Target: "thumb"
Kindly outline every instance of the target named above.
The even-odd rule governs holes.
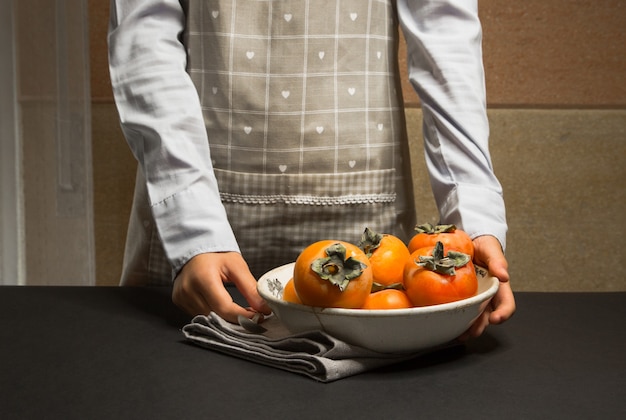
[[[475,262],[480,265],[488,269],[491,274],[496,277],[502,282],[509,282],[508,264],[499,241],[494,236],[488,235],[478,237],[473,240],[475,251]]]

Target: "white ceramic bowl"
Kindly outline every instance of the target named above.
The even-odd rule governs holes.
[[[322,330],[343,341],[372,350],[385,353],[408,353],[427,349],[448,343],[462,334],[474,322],[496,292],[499,284],[498,279],[488,275],[487,271],[481,268],[477,268],[479,286],[476,296],[455,302],[425,307],[417,307],[408,309],[372,310],[311,307],[292,303],[282,300],[282,289],[293,275],[294,262],[271,270],[258,280],[258,291],[284,325],[294,333],[313,330]]]

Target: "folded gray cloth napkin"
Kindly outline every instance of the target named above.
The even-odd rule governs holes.
[[[295,334],[289,332],[275,316],[270,316],[261,325],[267,330],[262,333],[251,333],[239,325],[230,323],[214,313],[207,316],[201,315],[194,317],[190,324],[183,327],[183,332],[187,339],[201,346],[262,364],[308,376],[321,382],[329,382],[415,357],[418,354],[390,354],[380,353],[349,344],[321,331],[312,331]]]

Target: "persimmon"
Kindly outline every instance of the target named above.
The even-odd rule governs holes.
[[[361,308],[371,290],[373,282],[372,270],[367,257],[363,251],[355,245],[344,241],[322,240],[307,246],[300,254],[296,260],[294,268],[294,286],[298,296],[304,305],[320,307]]]
[[[404,287],[407,295],[414,306],[427,306],[452,302],[471,297],[476,294],[478,287],[478,282],[474,266],[469,255],[457,251],[451,250],[445,253],[443,242],[437,242],[434,247],[420,248],[412,253],[404,268]]]
[[[433,247],[437,242],[441,242],[447,250],[452,250],[468,254],[472,259],[474,256],[474,248],[472,240],[469,235],[452,224],[448,225],[438,225],[434,226],[428,223],[416,226],[415,231],[417,232],[410,240],[408,246],[409,252],[412,253],[420,248],[429,247]]]
[[[370,293],[361,309],[377,310],[392,309],[403,309],[410,308],[413,306],[407,295],[403,290],[388,288],[376,292]]]
[[[302,304],[302,303],[296,292],[294,284],[293,276],[285,285],[283,288],[282,298],[285,301],[298,304]]]
[[[390,286],[394,284],[401,284],[403,281],[403,272],[404,264],[411,254],[403,241],[399,238],[390,234],[380,234],[366,228],[358,245],[364,252],[367,256],[373,273],[373,282],[383,286]]]

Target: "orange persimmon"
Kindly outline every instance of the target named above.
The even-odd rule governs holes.
[[[441,242],[448,251],[452,250],[464,253],[469,255],[472,259],[474,255],[474,248],[472,240],[468,234],[454,225],[438,225],[434,226],[428,223],[419,225],[415,228],[416,233],[409,242],[408,247],[410,254],[421,248],[428,247],[433,247],[437,242]]]
[[[302,304],[302,303],[296,292],[293,278],[291,278],[285,285],[283,288],[283,292],[282,296],[283,300],[289,302],[293,303]]]
[[[401,284],[403,281],[403,271],[406,260],[410,257],[410,253],[404,242],[399,238],[390,234],[382,234],[374,232],[368,228],[366,228],[358,245],[368,257],[372,269],[374,282],[382,286],[390,286],[394,284]]]
[[[469,255],[452,250],[445,253],[442,242],[437,242],[434,247],[421,248],[412,253],[404,268],[404,288],[413,305],[418,306],[425,306],[452,302],[468,298],[476,294],[478,287],[478,282],[474,266]]]
[[[322,240],[314,243],[306,247],[296,259],[293,278],[296,292],[303,304],[311,306],[322,307],[359,308],[363,305],[372,288],[373,281],[372,270],[367,257],[362,250],[355,245],[343,241],[329,240]]]
[[[391,309],[403,309],[410,308],[413,306],[407,295],[403,290],[395,289],[385,289],[371,293],[366,300],[362,308],[363,309],[374,309],[378,310]]]

